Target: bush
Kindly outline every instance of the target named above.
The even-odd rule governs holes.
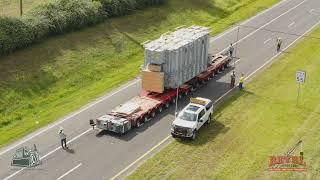
[[[49,3],[38,6],[26,14],[22,18],[4,17],[0,17],[0,54],[7,54],[19,48],[25,47],[34,42],[55,34],[59,34],[71,31],[103,21],[106,17],[103,12],[101,3],[84,0],[56,0]]]
[[[24,47],[28,45],[33,41],[30,27],[21,20],[16,18],[6,17],[0,17],[0,54],[5,54],[9,53],[18,48],[20,48]]]
[[[86,0],[57,0],[52,2],[38,6],[25,15],[24,18],[25,22],[32,28],[34,33],[34,37],[37,39],[50,35],[59,34],[74,30],[103,21],[104,17],[101,4],[97,2],[93,2]]]
[[[25,47],[35,42],[43,39],[52,35],[59,34],[75,30],[101,22],[108,17],[119,16],[126,14],[133,10],[147,6],[159,4],[163,4],[164,0],[94,0],[96,1],[88,0],[55,0],[46,4],[39,5],[26,14],[21,18],[0,17],[0,55],[7,54],[19,48]]]
[[[165,0],[97,0],[102,3],[104,11],[106,12],[109,17],[119,16],[127,14],[136,9],[143,8],[147,6],[162,4],[163,4]]]

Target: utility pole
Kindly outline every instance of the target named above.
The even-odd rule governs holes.
[[[23,12],[23,5],[22,0],[20,0],[20,16],[22,16]]]

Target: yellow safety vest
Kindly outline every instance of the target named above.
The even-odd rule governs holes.
[[[244,81],[244,77],[242,77],[244,76],[240,77],[240,83],[243,83]]]

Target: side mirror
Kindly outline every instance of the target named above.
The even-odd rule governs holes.
[[[93,128],[93,130],[95,125],[96,125],[93,119],[90,119],[89,122],[90,124]]]

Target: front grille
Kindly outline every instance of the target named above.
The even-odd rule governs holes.
[[[187,135],[188,131],[188,128],[183,127],[179,126],[175,126],[174,128],[174,132],[180,134]]]

